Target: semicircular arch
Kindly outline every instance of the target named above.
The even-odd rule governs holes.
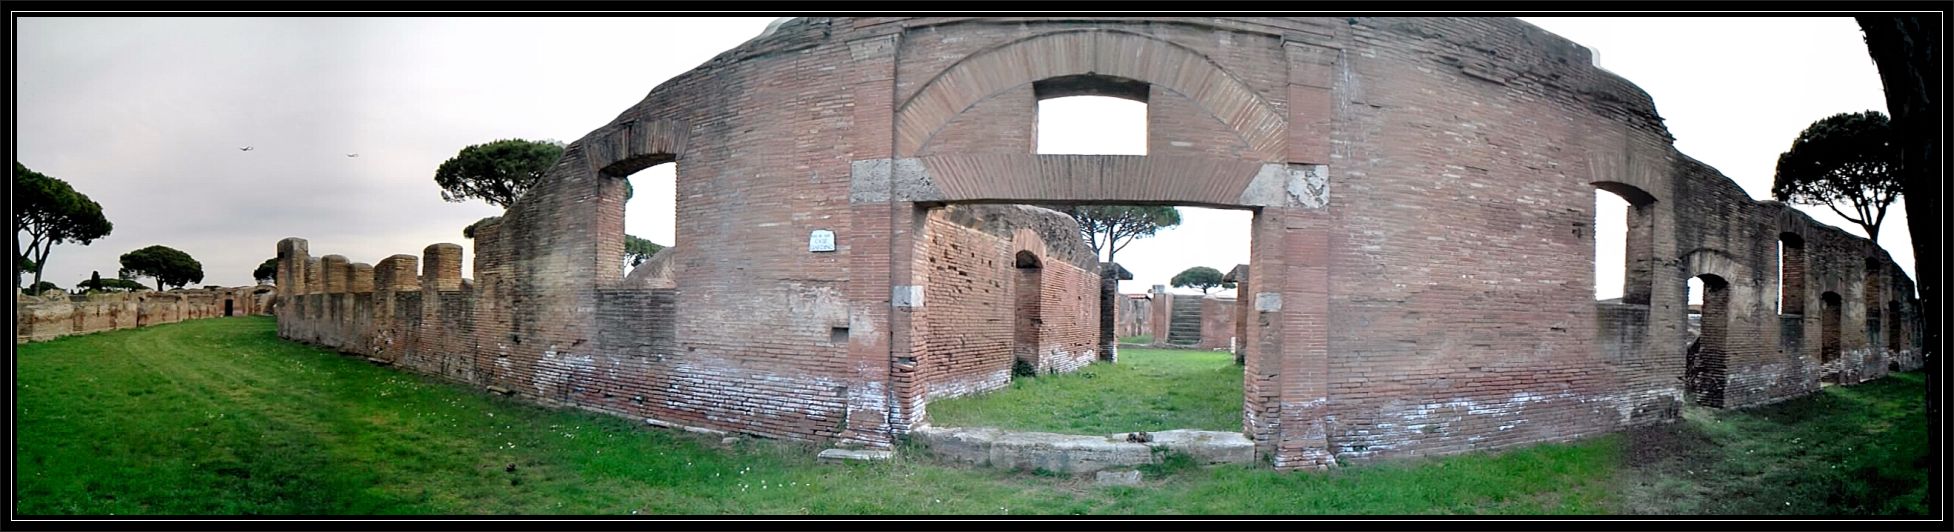
[[[1207,57],[1181,45],[1137,33],[1107,29],[1079,29],[1045,33],[1013,41],[971,54],[935,75],[897,106],[895,120],[899,154],[918,154],[950,121],[976,104],[1014,88],[1046,79],[1096,74],[1145,82],[1193,99],[1205,112],[1228,125],[1257,158],[1267,161],[1280,160],[1288,122],[1272,103]]]

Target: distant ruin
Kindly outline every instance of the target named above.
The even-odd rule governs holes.
[[[51,291],[40,296],[17,295],[16,300],[16,343],[43,341],[65,336],[132,328],[196,319],[231,316],[270,315],[275,295],[272,287],[262,285],[253,287],[178,289],[165,292],[141,291],[122,293],[100,293],[73,295]]]
[[[1116,298],[1100,297],[1104,268],[1062,241],[1063,216],[985,204],[1167,204],[1251,210],[1252,250],[1232,316],[1245,368],[1244,429],[1261,457],[1284,469],[1566,440],[1676,418],[1685,402],[1728,408],[1767,403],[1918,366],[1919,329],[1912,283],[1878,247],[1775,202],[1753,200],[1730,179],[1676,151],[1647,93],[1592,64],[1590,50],[1523,22],[1501,18],[1020,18],[797,18],[653,89],[643,101],[568,146],[554,168],[498,221],[477,228],[472,282],[461,279],[462,247],[443,243],[366,266],[336,255],[314,258],[302,238],[278,242],[279,334],[545,404],[568,405],[671,426],[884,449],[925,422],[929,400],[996,387],[1020,360],[1039,371],[1063,371],[1111,353]],[[1147,155],[1035,155],[1036,101],[1086,93],[1147,103]],[[622,269],[624,177],[666,162],[677,164],[678,224],[668,283],[627,282]],[[1595,190],[1618,194],[1630,203],[1625,297],[1597,304],[1593,287]],[[1689,348],[1685,282],[1706,281],[1700,338]],[[1786,247],[1782,299],[1778,245]]]

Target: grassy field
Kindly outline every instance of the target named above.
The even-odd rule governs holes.
[[[1924,502],[1931,462],[1923,402],[1924,373],[1911,372],[1853,386],[1832,386],[1815,395],[1753,409],[1732,412],[1686,409],[1684,422],[1625,433],[1621,508],[1624,513],[1925,515]]]
[[[815,448],[758,440],[722,449],[717,440],[646,428],[639,422],[594,414],[538,408],[277,339],[270,318],[210,319],[22,345],[17,356],[17,511],[22,514],[1490,514],[1653,512],[1839,513],[1917,511],[1926,480],[1919,375],[1906,375],[1749,412],[1696,412],[1668,427],[1501,452],[1388,462],[1315,473],[1279,473],[1263,467],[1194,467],[1176,461],[1150,468],[1143,487],[1098,487],[1083,479],[939,465],[919,460],[914,448],[883,464],[815,464]]]
[[[927,408],[932,425],[954,427],[985,427],[1078,434],[1108,434],[1121,432],[1184,429],[1242,431],[1243,368],[1234,364],[1231,353],[1210,351],[1121,348],[1118,364],[1094,363],[1076,372],[1015,379],[1007,389],[961,398],[932,401]]]

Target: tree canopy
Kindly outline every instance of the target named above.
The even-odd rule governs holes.
[[[634,267],[641,264],[666,247],[636,236],[627,234],[625,238],[625,258],[629,265]]]
[[[1113,262],[1117,252],[1136,239],[1154,236],[1159,230],[1179,225],[1182,221],[1177,209],[1170,206],[1076,206],[1058,209],[1073,217],[1079,224],[1081,232],[1096,254],[1103,252],[1106,262]]]
[[[503,208],[509,207],[541,177],[561,155],[564,146],[561,142],[518,139],[506,139],[466,147],[438,167],[434,177],[437,183],[442,189],[441,196],[445,201],[456,202],[478,199]]]
[[[179,287],[189,284],[202,282],[204,276],[201,264],[186,253],[166,246],[154,245],[123,254],[120,258],[121,269],[118,273],[125,278],[140,277],[150,277],[156,280],[157,291],[161,291],[165,285]]]
[[[17,161],[14,166],[14,198],[16,237],[16,265],[22,271],[34,271],[34,286],[39,284],[52,247],[61,243],[75,242],[86,245],[109,234],[114,227],[103,214],[101,206],[62,180],[33,171]],[[21,243],[22,232],[29,238],[25,244]]]
[[[1822,205],[1864,229],[1870,239],[1876,241],[1889,207],[1901,193],[1903,184],[1899,178],[1899,151],[1886,115],[1877,111],[1833,115],[1811,124],[1778,159],[1772,193],[1774,198],[1789,203],[1807,205]],[[1840,204],[1849,205],[1854,214],[1848,214],[1839,208]]]
[[[87,286],[90,281],[84,281],[78,288],[88,291],[115,292],[131,292],[149,289],[140,283],[125,279],[111,278],[109,279],[101,279],[99,288],[92,288]]]
[[[1198,288],[1205,294],[1214,288],[1235,289],[1236,283],[1223,280],[1224,274],[1215,268],[1203,266],[1196,266],[1183,271],[1171,278],[1170,282],[1174,287],[1185,288]]]
[[[277,272],[277,259],[275,258],[268,258],[255,268],[252,274],[253,279],[261,283],[267,283],[274,282]]]
[[[41,281],[22,289],[23,293],[37,296],[48,290],[62,290],[59,286],[51,282]]]
[[[92,271],[89,279],[78,284],[77,288],[85,292],[91,292],[102,291],[103,287],[103,281],[100,275],[99,271]]]

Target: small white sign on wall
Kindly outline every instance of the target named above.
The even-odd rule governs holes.
[[[827,230],[815,230],[810,233],[809,248],[809,252],[830,252],[835,251],[835,239],[833,231]]]

